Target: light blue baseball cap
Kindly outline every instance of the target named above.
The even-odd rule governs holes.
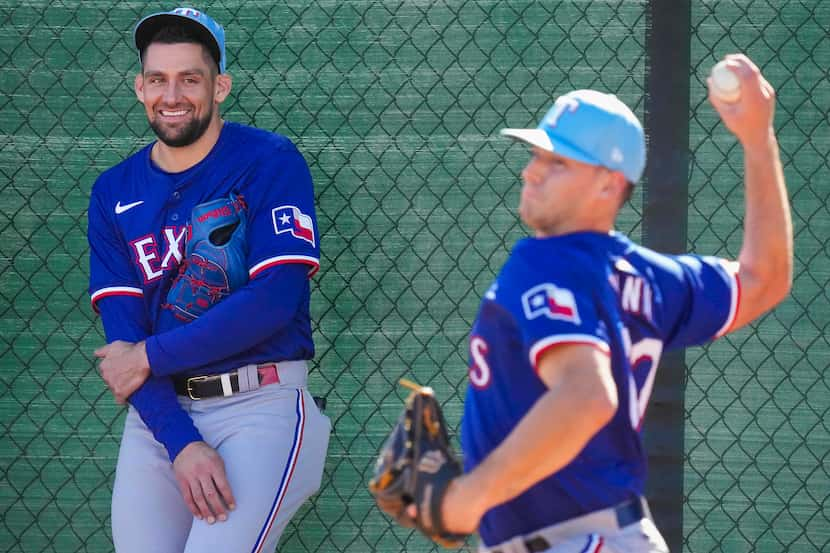
[[[140,20],[134,30],[134,43],[140,54],[158,30],[166,24],[173,23],[192,23],[192,27],[205,41],[209,48],[211,54],[218,65],[220,73],[225,73],[226,60],[225,51],[225,35],[223,27],[202,11],[193,8],[179,7],[167,12],[160,12],[149,15]]]
[[[642,176],[646,159],[646,148],[644,132],[641,124],[632,111],[614,95],[591,90],[577,90],[558,97],[536,129],[523,129],[507,128],[501,130],[501,135],[511,137],[571,159],[621,172],[629,182],[636,183]]]

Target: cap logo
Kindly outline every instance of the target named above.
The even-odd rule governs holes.
[[[570,112],[576,111],[580,104],[576,99],[566,95],[558,98],[544,119],[543,124],[550,127],[555,127],[566,109]]]
[[[611,153],[611,158],[613,162],[618,163],[622,163],[624,160],[624,156],[622,152],[619,148],[615,146],[612,150]]]
[[[196,10],[189,8],[178,8],[174,10],[173,9],[173,13],[187,17],[200,18],[201,16],[200,12]]]

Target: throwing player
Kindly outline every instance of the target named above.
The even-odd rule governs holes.
[[[229,96],[232,82],[225,68],[224,29],[204,13],[192,9],[182,8],[145,17],[135,27],[134,40],[140,56],[141,72],[135,78],[135,92],[158,139],[100,176],[94,186],[89,205],[90,291],[93,308],[100,313],[108,344],[96,350],[102,376],[118,401],[130,403],[121,444],[112,499],[112,532],[117,552],[273,552],[289,517],[320,487],[330,428],[329,420],[318,409],[306,388],[307,362],[314,354],[309,317],[310,277],[319,267],[319,241],[311,177],[304,158],[286,137],[221,119],[218,106]],[[220,266],[212,275],[242,276],[240,285],[219,302],[217,289],[205,284],[206,257],[192,253],[191,229],[222,219],[235,219],[232,240],[237,256],[213,234],[209,237]],[[206,287],[210,295],[179,305],[178,300]],[[187,283],[175,279],[189,274]]]
[[[583,89],[558,98],[537,129],[505,129],[501,133],[532,145],[532,158],[524,170],[519,214],[536,235],[519,241],[483,300],[471,333],[469,379],[462,426],[465,474],[448,485],[440,513],[445,530],[461,534],[479,530],[483,552],[662,552],[668,550],[643,500],[646,458],[639,432],[662,351],[704,343],[748,324],[781,301],[790,292],[792,268],[792,229],[782,168],[773,127],[775,92],[753,63],[741,54],[727,59],[741,81],[742,96],[734,105],[710,99],[726,125],[742,144],[745,162],[745,214],[743,244],[737,262],[696,255],[660,255],[612,230],[617,213],[646,165],[643,128],[632,112],[614,96]]]

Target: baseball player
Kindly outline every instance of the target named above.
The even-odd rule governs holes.
[[[462,426],[465,474],[450,482],[440,508],[445,530],[462,534],[479,530],[482,553],[553,552],[665,552],[667,547],[651,518],[643,494],[647,460],[639,434],[661,352],[708,342],[749,323],[781,301],[790,291],[792,268],[792,229],[783,174],[773,127],[775,92],[752,62],[744,55],[729,55],[727,61],[740,80],[742,97],[729,105],[710,95],[710,101],[744,148],[746,208],[742,248],[737,262],[699,255],[663,255],[636,244],[612,229],[617,212],[642,174],[645,163],[644,131],[634,114],[613,95],[582,89],[559,97],[536,129],[504,129],[501,134],[530,144],[533,156],[523,172],[519,214],[536,236],[520,240],[484,297],[470,336],[469,383]]]
[[[112,533],[118,553],[247,552],[274,551],[282,530],[298,507],[320,487],[330,428],[329,420],[321,413],[306,388],[307,362],[314,354],[309,315],[310,277],[319,267],[319,241],[311,177],[305,160],[287,137],[222,120],[218,108],[231,91],[231,78],[226,72],[224,29],[202,11],[181,8],[143,18],[134,29],[134,41],[140,55],[141,71],[135,78],[135,92],[158,139],[101,175],[94,185],[89,205],[90,289],[92,305],[101,317],[108,344],[96,350],[102,376],[117,400],[129,404],[118,460],[112,500]],[[221,221],[232,221],[230,239],[209,230]]]

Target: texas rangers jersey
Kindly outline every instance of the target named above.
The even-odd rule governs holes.
[[[313,274],[319,266],[319,240],[311,178],[306,162],[293,144],[284,136],[226,121],[215,146],[203,160],[184,172],[166,173],[151,161],[151,144],[101,175],[93,187],[88,215],[90,252],[90,291],[93,308],[106,307],[105,328],[108,340],[121,339],[135,342],[147,338],[147,351],[153,375],[130,399],[159,440],[166,445],[172,456],[188,442],[199,438],[194,429],[179,431],[190,423],[177,406],[171,383],[158,380],[173,373],[216,374],[251,363],[310,359],[314,354],[309,314],[310,286],[301,273],[297,284],[290,286],[278,283],[280,294],[273,294],[274,285],[257,286],[277,270]],[[191,324],[184,323],[163,307],[185,251],[190,216],[193,206],[227,196],[232,192],[245,198],[248,284]],[[289,320],[278,326],[274,306],[243,300],[264,293],[271,303],[284,302]],[[233,303],[242,305],[235,315],[214,324],[207,315]],[[209,347],[192,348],[196,336]],[[238,343],[253,336],[250,345],[240,348]]]
[[[310,177],[305,160],[287,138],[261,130],[226,121],[216,145],[204,160],[183,173],[167,174],[150,161],[150,145],[100,176],[94,188],[89,212],[90,240],[90,291],[93,307],[101,298],[116,295],[141,297],[146,310],[150,334],[158,334],[183,323],[161,307],[183,256],[191,211],[195,205],[226,196],[232,191],[243,196],[248,207],[247,267],[251,280],[270,267],[284,263],[306,264],[311,274],[319,267],[319,243]],[[206,372],[220,372],[229,368],[263,360],[310,359],[313,354],[308,308],[308,288],[301,302],[304,320],[288,329],[289,334],[283,334],[258,347],[255,360],[244,354],[222,361],[218,367],[208,367]]]
[[[631,242],[623,235],[587,232],[542,239],[528,238],[518,242],[496,280],[484,296],[470,338],[469,382],[462,425],[462,444],[467,472],[479,464],[512,430],[547,388],[536,372],[538,359],[546,350],[561,344],[586,343],[610,355],[613,376],[619,397],[618,409],[612,420],[595,435],[571,463],[512,500],[487,512],[478,528],[485,544],[492,545],[577,516],[614,505],[643,493],[647,459],[639,433],[661,352],[703,343],[727,332],[735,317],[739,296],[736,265],[714,257],[661,255]]]

